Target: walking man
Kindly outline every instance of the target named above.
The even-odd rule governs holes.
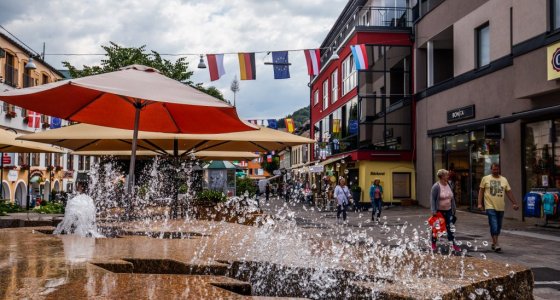
[[[481,181],[478,197],[478,209],[485,209],[488,217],[492,239],[492,249],[499,253],[501,250],[498,239],[501,230],[505,207],[505,197],[506,193],[513,206],[514,211],[519,209],[519,208],[506,178],[500,175],[500,166],[496,163],[491,164],[491,175],[484,176]],[[484,207],[482,201],[484,198]]]

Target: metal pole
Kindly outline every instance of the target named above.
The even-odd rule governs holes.
[[[179,203],[179,176],[178,172],[179,164],[179,159],[178,142],[177,138],[174,138],[173,145],[173,152],[175,169],[174,196],[174,204],[172,210],[172,216],[175,220],[176,219],[178,215]]]
[[[139,124],[141,109],[141,105],[138,101],[135,105],[135,110],[136,108],[135,114],[134,127],[132,145],[130,163],[129,174],[129,178],[127,191],[130,196],[132,193],[132,189],[134,185],[134,176],[135,164],[137,145],[138,134],[139,128]]]
[[[30,179],[31,155],[31,153],[28,153],[29,156],[28,157],[27,181],[27,200],[26,207],[28,213],[30,208],[31,191],[32,191]]]
[[[0,153],[1,159],[2,160],[0,164],[0,169],[1,167],[0,174],[0,196],[3,200],[3,176],[4,170],[3,172],[4,166],[3,159],[4,155],[3,157],[4,152]]]

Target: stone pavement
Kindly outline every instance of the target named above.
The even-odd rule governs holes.
[[[505,216],[500,242],[503,251],[499,254],[490,249],[491,240],[489,232],[489,227],[486,215],[462,210],[457,210],[456,239],[461,242],[461,248],[468,250],[467,255],[505,262],[522,264],[532,269],[535,277],[535,288],[534,293],[535,299],[560,299],[560,229],[536,226],[542,221],[538,219],[528,219],[524,222],[510,219]],[[292,210],[299,226],[321,228],[327,233],[340,234],[335,228],[344,227],[347,233],[354,232],[366,233],[367,237],[378,239],[387,244],[396,243],[395,232],[407,228],[414,228],[425,229],[427,225],[426,221],[430,214],[429,209],[416,206],[399,206],[385,207],[382,213],[381,222],[377,224],[371,221],[371,211],[356,212],[348,211],[348,222],[345,226],[337,224],[336,211],[320,211],[315,207],[292,202],[288,203],[275,198],[268,202],[261,201],[261,206],[265,212],[273,214],[283,207]],[[447,246],[440,240],[439,252],[447,253]]]

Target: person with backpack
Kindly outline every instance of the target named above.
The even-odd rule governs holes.
[[[350,202],[351,196],[349,189],[346,185],[346,181],[343,177],[339,179],[339,184],[335,187],[334,192],[334,196],[337,202],[337,222],[340,223],[340,215],[342,214],[343,219],[342,222],[346,223],[347,214],[346,213],[346,209]]]
[[[502,251],[498,240],[501,230],[505,207],[505,197],[506,193],[513,206],[514,211],[519,209],[519,208],[506,178],[500,175],[500,166],[496,163],[492,163],[491,168],[492,174],[483,177],[481,181],[478,197],[478,209],[485,209],[487,214],[492,238],[492,250],[498,252]],[[484,206],[482,201],[484,198]]]
[[[431,211],[433,218],[440,214],[444,217],[448,240],[450,244],[450,250],[460,254],[461,251],[460,247],[456,244],[454,236],[454,230],[450,230],[452,226],[454,226],[456,206],[453,192],[448,182],[449,171],[443,169],[439,169],[436,174],[439,180],[432,186],[431,193]],[[432,236],[432,241],[431,248],[433,252],[437,249],[437,236]]]
[[[372,185],[371,186],[369,192],[370,198],[372,205],[372,221],[376,221],[379,220],[382,208],[383,187],[380,184],[380,180],[379,178],[375,178]]]

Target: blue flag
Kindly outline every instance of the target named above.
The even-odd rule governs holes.
[[[268,126],[266,127],[273,129],[278,129],[278,127],[277,120],[275,119],[268,119]]]
[[[350,120],[349,123],[349,134],[353,135],[358,133],[358,126],[359,128],[358,120]]]
[[[289,69],[288,51],[279,51],[277,52],[272,52],[273,65],[274,71],[274,78],[277,79],[283,79],[290,78]]]
[[[53,129],[60,128],[61,126],[61,119],[56,117],[51,117],[51,121],[50,128]]]

